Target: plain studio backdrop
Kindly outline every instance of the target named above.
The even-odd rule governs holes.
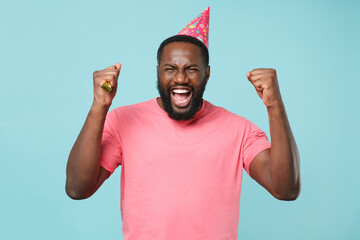
[[[0,151],[1,163],[0,186],[0,239],[122,239],[120,207],[120,167],[89,200],[73,201],[65,193],[65,170],[68,154],[85,120],[93,98],[92,73],[118,62],[122,63],[118,92],[113,102],[112,108],[144,101],[158,96],[156,85],[156,51],[162,40],[176,33],[210,5],[210,28],[209,41],[211,76],[204,97],[211,102],[249,119],[269,133],[266,108],[246,78],[246,72],[256,68],[276,68],[282,95],[301,156],[302,190],[300,197],[294,203],[276,200],[244,172],[239,223],[239,239],[327,239],[360,239],[360,205],[359,110],[360,1],[268,1],[264,0],[250,1],[221,0],[217,1],[85,1],[4,1],[0,2],[0,77],[1,83],[0,106]]]

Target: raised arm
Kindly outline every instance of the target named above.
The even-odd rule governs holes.
[[[275,197],[281,200],[295,200],[300,193],[300,164],[299,155],[296,143],[292,133],[283,102],[280,93],[276,72],[274,69],[255,69],[247,73],[248,80],[253,84],[259,96],[263,101],[267,108],[269,120],[271,140],[271,149],[264,150],[254,158],[250,165],[250,173],[252,177]]]
[[[106,170],[100,166],[100,160],[99,162],[101,141],[106,115],[116,93],[117,87],[117,81],[121,67],[122,66],[118,63],[101,71],[95,71],[93,75],[94,95],[94,100],[83,127],[69,155],[66,172],[66,192],[69,197],[73,199],[84,199],[90,197],[110,175],[109,171]],[[100,86],[106,82],[108,82],[112,88],[111,93]]]

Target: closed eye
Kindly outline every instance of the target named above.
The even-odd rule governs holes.
[[[165,64],[164,69],[166,71],[171,71],[176,70],[176,67],[172,65],[168,64]]]
[[[199,69],[195,68],[188,68],[187,71],[199,71]]]
[[[188,66],[187,66],[186,70],[189,71],[199,71],[199,68],[197,64],[192,64]]]

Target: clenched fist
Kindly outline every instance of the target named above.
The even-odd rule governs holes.
[[[114,65],[109,67],[102,70],[96,71],[93,74],[94,97],[94,104],[97,104],[103,106],[108,107],[111,105],[112,101],[116,94],[117,88],[117,82],[121,67],[121,63],[117,63]],[[101,87],[103,86],[102,85],[107,82],[111,85],[112,91],[110,92]]]
[[[263,101],[265,105],[269,108],[275,106],[279,106],[283,104],[278,83],[277,77],[275,69],[258,68],[253,70],[249,72],[247,72],[247,76],[248,80],[252,83],[256,90],[258,95]]]

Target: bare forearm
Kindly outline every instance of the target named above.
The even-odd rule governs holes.
[[[73,198],[85,198],[91,195],[92,191],[96,184],[99,175],[100,165],[99,161],[100,151],[100,147],[103,129],[108,107],[101,106],[96,104],[93,104],[82,129],[70,153],[67,166],[66,190],[68,195]]]
[[[289,124],[284,105],[281,103],[268,108],[268,112],[272,147],[270,153],[269,170],[274,192],[281,198],[286,199],[295,199],[298,195],[300,191],[300,180],[299,157],[298,149]]]
[[[299,156],[297,148],[286,114],[284,105],[281,97],[276,70],[269,68],[258,68],[247,73],[247,78],[252,83],[255,88],[257,93],[267,107],[269,119],[271,140],[271,151],[265,151],[257,156],[255,162],[250,167],[255,179],[263,186],[274,196],[279,199],[286,200],[292,200],[296,199],[300,191],[300,177]]]

